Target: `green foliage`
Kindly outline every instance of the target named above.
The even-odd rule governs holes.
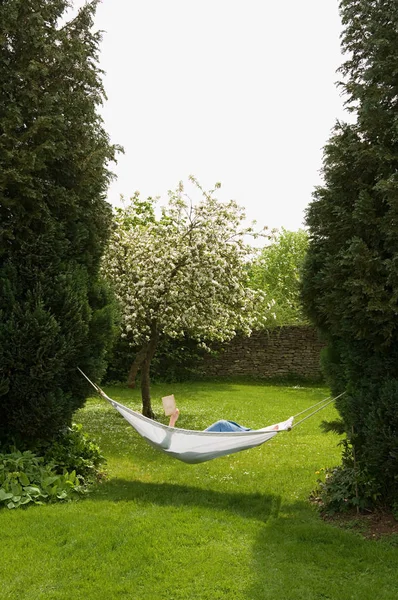
[[[46,502],[66,501],[75,498],[87,492],[90,486],[102,476],[100,469],[105,460],[101,453],[99,446],[82,430],[82,425],[74,424],[59,434],[55,441],[44,451],[40,449],[36,452],[28,451],[21,452],[14,449],[7,453],[0,454],[0,506],[3,504],[9,508],[16,508],[30,504],[42,504]]]
[[[182,339],[176,339],[164,337],[159,340],[157,351],[151,363],[151,381],[176,382],[189,380],[196,376],[196,375],[204,356],[209,353],[197,341],[186,336]],[[133,345],[129,335],[125,337],[119,336],[110,355],[109,362],[105,377],[105,381],[110,382],[125,382],[131,365],[132,359],[140,348]]]
[[[77,364],[97,380],[104,371],[106,354],[111,336],[113,312],[109,291],[99,277],[99,264],[111,224],[111,209],[104,198],[111,175],[107,165],[114,159],[117,148],[110,144],[97,109],[104,97],[98,61],[100,34],[92,32],[93,18],[97,2],[88,2],[72,21],[59,25],[69,4],[66,0],[7,0],[0,4],[0,397],[0,442],[13,442],[21,449],[30,447],[38,440],[49,440],[71,421],[73,412],[84,403],[88,387],[76,370]]]
[[[269,322],[269,326],[278,326],[300,324],[307,322],[301,308],[300,293],[300,273],[307,249],[308,243],[308,236],[305,230],[289,231],[283,229],[274,235],[270,244],[264,248],[258,258],[253,261],[250,267],[250,285],[255,289],[263,290],[266,294],[268,300],[264,307],[265,314],[269,316],[269,298],[273,298],[272,317]]]
[[[73,424],[72,427],[68,428],[60,435],[55,440],[47,450],[44,455],[44,462],[47,464],[52,464],[58,473],[67,472],[72,470],[76,472],[81,482],[85,484],[89,484],[98,479],[100,475],[99,467],[105,462],[105,458],[102,456],[100,448],[87,434],[83,432],[81,424]]]
[[[378,487],[377,480],[373,480],[366,468],[361,468],[354,460],[353,448],[346,438],[339,443],[343,448],[342,464],[338,467],[323,469],[324,478],[318,480],[318,488],[313,492],[312,497],[321,502],[321,505],[325,513],[330,515],[339,512],[345,512],[355,508],[360,510],[371,509],[378,501],[380,494]]]
[[[141,199],[140,194],[137,190],[128,203],[123,206],[123,208],[117,207],[114,208],[115,216],[115,220],[117,224],[122,230],[127,231],[133,228],[145,228],[147,225],[156,223],[155,207],[157,198],[148,197],[147,199]],[[126,200],[122,197],[123,202]]]
[[[347,393],[337,404],[347,433],[356,432],[352,439],[359,472],[366,474],[372,488],[372,495],[391,506],[398,493],[397,428],[398,334],[397,306],[398,300],[398,149],[396,100],[398,92],[398,39],[396,33],[398,18],[398,4],[394,1],[344,0],[339,4],[344,27],[342,45],[349,58],[340,69],[346,80],[341,85],[347,96],[347,107],[356,117],[354,124],[338,123],[324,153],[324,185],[315,190],[314,199],[307,212],[310,240],[304,271],[302,295],[306,313],[322,332],[328,344],[324,360],[326,375],[334,394],[347,388]]]
[[[16,451],[8,454],[0,454],[0,506],[3,505],[10,509],[16,508],[30,504],[42,504],[46,502],[52,502],[69,500],[77,494],[83,491],[80,480],[75,471],[69,472],[65,471],[61,474],[57,473],[54,467],[50,464],[45,464],[43,457],[39,457],[29,451],[22,452]]]

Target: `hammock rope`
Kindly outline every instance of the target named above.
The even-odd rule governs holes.
[[[314,405],[295,415],[295,417],[305,413],[306,412],[312,408],[321,404],[323,405],[318,408],[318,409],[312,412],[308,415],[292,425],[292,428],[295,427],[325,408],[339,398],[345,394],[347,392],[343,392],[337,396],[333,398],[329,397]]]
[[[181,461],[191,464],[199,463],[261,445],[283,431],[290,431],[293,426],[294,416],[285,421],[260,429],[241,432],[222,432],[187,430],[168,426],[148,418],[141,414],[121,404],[109,397],[98,385],[94,383],[78,367],[79,371],[93,387],[101,397],[108,401],[141,436],[153,447]],[[335,400],[326,399],[327,403],[297,423],[299,424]],[[299,415],[325,402],[324,400],[303,411]]]
[[[309,407],[308,407],[295,415],[294,416],[295,419],[299,416],[318,406],[331,399],[331,396],[325,398],[313,405]]]

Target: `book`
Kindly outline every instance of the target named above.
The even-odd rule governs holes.
[[[176,408],[176,404],[174,395],[170,395],[168,396],[162,397],[162,401],[164,409],[165,415],[168,416],[172,415],[175,412]]]

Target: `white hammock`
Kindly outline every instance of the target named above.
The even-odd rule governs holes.
[[[293,417],[282,423],[278,423],[278,430],[274,430],[275,425],[261,429],[242,432],[216,432],[188,430],[167,426],[152,420],[122,405],[104,395],[104,396],[150,445],[181,461],[192,464],[203,462],[216,458],[260,445],[274,437],[280,431],[285,431],[291,429]]]
[[[258,446],[271,439],[282,431],[291,430],[294,416],[283,422],[260,429],[241,432],[219,432],[186,430],[167,426],[152,420],[108,397],[100,387],[89,380],[87,376],[79,368],[79,370],[103,398],[107,400],[151,446],[185,463],[196,464]]]

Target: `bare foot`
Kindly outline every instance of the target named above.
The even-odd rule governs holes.
[[[170,420],[169,425],[170,427],[174,427],[177,420],[178,420],[179,414],[179,410],[177,407],[176,409],[172,415],[170,416]]]

